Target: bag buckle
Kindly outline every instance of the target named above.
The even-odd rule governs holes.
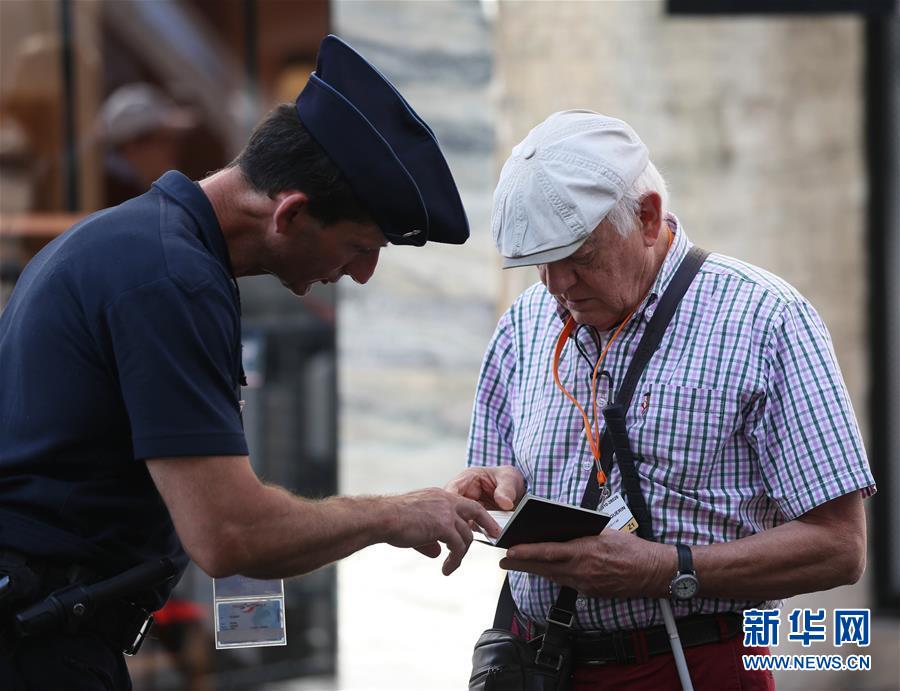
[[[561,669],[564,658],[564,654],[554,654],[546,653],[543,649],[539,649],[536,654],[535,659],[535,664],[543,667],[547,667],[557,672]]]
[[[153,623],[154,619],[153,614],[149,614],[143,622],[140,627],[133,642],[126,647],[123,651],[123,655],[131,656],[135,655],[140,649]]]
[[[547,616],[547,622],[548,624],[552,623],[565,628],[571,628],[574,621],[574,613],[556,606],[554,605],[549,610]]]

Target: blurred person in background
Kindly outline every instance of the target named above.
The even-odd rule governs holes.
[[[241,416],[240,276],[272,274],[299,297],[317,283],[333,283],[345,276],[366,284],[385,245],[462,244],[468,237],[468,223],[453,179],[433,133],[385,78],[343,41],[331,35],[322,42],[315,70],[295,103],[278,106],[251,134],[246,147],[229,166],[196,183],[175,170],[164,173],[145,194],[86,218],[47,246],[27,265],[0,320],[0,676],[6,690],[131,688],[122,654],[138,637],[148,612],[161,608],[176,581],[157,576],[115,601],[98,602],[76,616],[63,609],[39,635],[23,637],[15,616],[60,589],[102,582],[137,565],[171,562],[180,576],[189,558],[213,578],[237,574],[270,580],[306,573],[375,543],[414,548],[434,559],[446,543],[445,575],[457,569],[472,539],[471,523],[496,536],[500,528],[477,502],[434,488],[394,496],[306,499],[260,481],[251,467]]]
[[[528,638],[544,632],[560,586],[577,589],[576,611],[557,614],[553,619],[572,618],[575,689],[681,689],[658,598],[671,598],[695,689],[772,689],[771,672],[742,670],[741,653],[769,653],[765,647],[745,647],[741,631],[743,610],[778,607],[782,598],[853,583],[861,577],[866,560],[866,524],[862,500],[876,491],[856,419],[824,324],[808,301],[782,279],[738,260],[712,253],[700,267],[638,382],[626,418],[639,484],[648,505],[655,542],[616,529],[569,542],[515,546],[504,558],[516,611],[508,627]],[[526,492],[578,507],[601,457],[594,454],[605,424],[592,418],[616,394],[655,309],[692,245],[682,224],[669,210],[666,185],[637,134],[625,122],[588,111],[565,111],[550,116],[513,149],[503,168],[493,199],[492,231],[505,268],[537,265],[540,282],[523,292],[501,318],[484,359],[475,398],[466,470],[447,487],[492,509],[512,510]],[[617,459],[608,478],[598,477],[614,494],[623,488]],[[565,347],[559,360],[560,388],[551,372],[557,342]]]
[[[196,126],[196,117],[190,109],[179,106],[155,85],[139,82],[124,85],[113,92],[102,105],[98,119],[99,136],[106,149],[104,160],[104,188],[106,205],[116,205],[147,191],[155,180],[167,171],[177,168],[181,139]]]

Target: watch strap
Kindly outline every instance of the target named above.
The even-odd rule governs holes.
[[[693,574],[695,573],[693,565],[692,553],[689,546],[679,543],[675,545],[677,551],[678,559],[678,575],[685,574]]]

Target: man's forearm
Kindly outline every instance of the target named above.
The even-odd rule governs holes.
[[[824,504],[788,523],[733,542],[692,547],[694,565],[700,584],[699,596],[757,600],[779,599],[800,593],[817,591],[855,582],[864,569],[866,545],[865,519],[859,492],[852,492]],[[523,571],[546,577],[592,597],[668,597],[669,585],[678,568],[675,545],[654,543],[620,531],[605,531],[596,537],[584,538],[566,543],[548,543],[517,546],[509,550],[500,565],[505,569]]]
[[[781,599],[802,593],[820,591],[855,582],[860,576],[864,567],[866,546],[864,514],[858,493],[854,492],[827,503],[805,516],[758,534],[727,543],[692,547],[694,563],[701,586],[700,595],[706,597],[721,597],[739,599]],[[670,573],[674,574],[676,561],[674,549],[670,547]]]
[[[725,597],[740,599],[782,599],[802,593],[820,591],[857,582],[865,563],[855,552],[838,543],[826,544],[827,540],[816,540],[806,526],[792,522],[763,533],[729,543],[694,548],[694,561],[701,585],[700,596]]]

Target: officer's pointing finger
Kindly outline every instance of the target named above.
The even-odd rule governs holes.
[[[457,531],[462,537],[467,548],[471,543],[474,537],[468,521],[459,517],[456,522],[457,526]]]
[[[484,533],[492,537],[498,537],[501,531],[500,526],[480,504],[471,501],[469,502],[461,503],[457,511],[460,516],[467,520],[474,520],[477,525],[479,525]]]

